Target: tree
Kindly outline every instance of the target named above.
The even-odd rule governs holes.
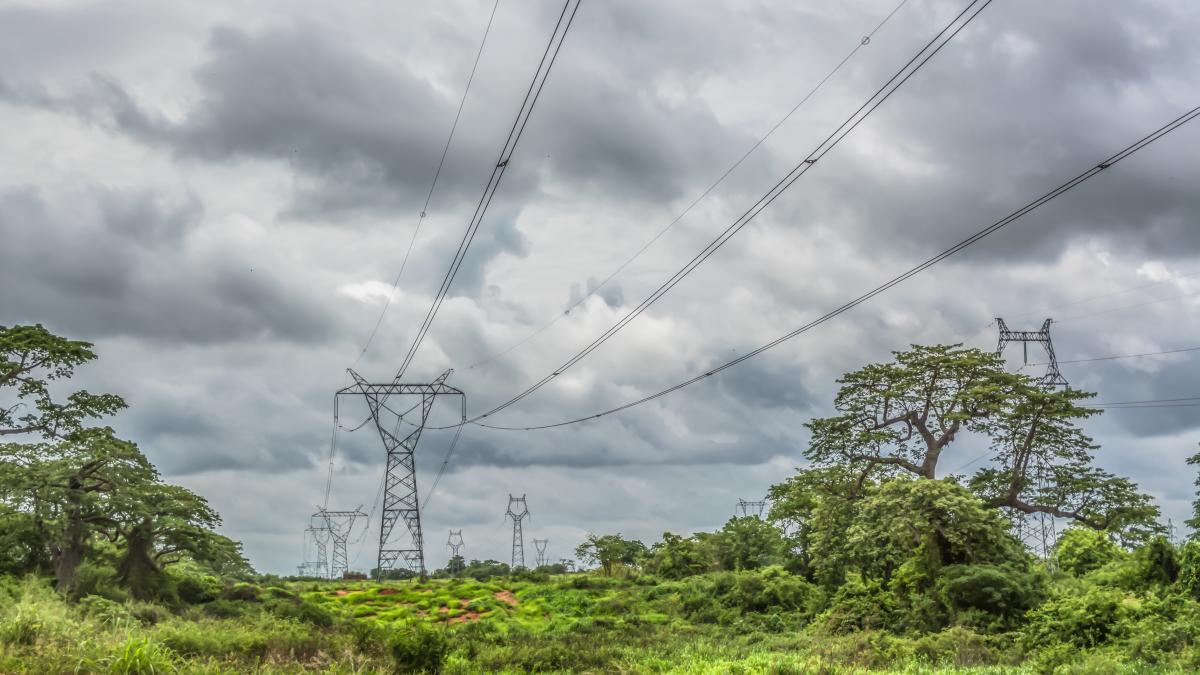
[[[779,530],[770,523],[753,516],[731,518],[720,530],[709,538],[709,543],[713,550],[716,561],[723,569],[735,571],[756,569],[780,562],[785,547],[785,543]]]
[[[988,505],[1024,514],[1043,513],[1072,520],[1097,530],[1127,531],[1127,538],[1138,540],[1157,531],[1158,510],[1147,495],[1140,493],[1132,482],[1092,466],[1094,451],[1099,447],[1077,427],[1078,421],[1099,414],[1099,410],[1082,407],[1077,403],[1095,394],[1073,390],[1049,390],[1022,382],[1010,408],[984,424],[992,440],[994,466],[979,470],[970,481],[972,488],[983,497]]]
[[[989,436],[995,463],[979,470],[969,483],[990,507],[1027,514],[1042,513],[1073,520],[1096,529],[1109,529],[1136,543],[1158,532],[1157,511],[1148,495],[1139,492],[1132,482],[1091,466],[1095,445],[1078,427],[1079,422],[1100,412],[1078,404],[1093,394],[1069,390],[1047,390],[1027,376],[1006,373],[998,356],[957,345],[913,346],[909,351],[897,352],[892,363],[869,365],[842,378],[834,404],[840,414],[807,423],[813,438],[805,454],[818,468],[837,468],[862,480],[869,476],[881,480],[905,474],[928,480],[937,478],[937,466],[949,447],[965,431]]]
[[[76,569],[86,554],[89,539],[112,526],[113,499],[136,486],[157,480],[157,473],[135,444],[116,438],[111,428],[75,430],[60,441],[8,446],[6,461],[21,477],[9,487],[27,495],[26,499],[47,534],[57,587],[61,591],[67,590],[73,582]]]
[[[72,393],[63,401],[56,401],[50,391],[49,381],[72,377],[75,367],[95,359],[91,343],[66,339],[52,334],[39,324],[34,326],[0,326],[0,387],[15,389],[15,403],[7,408],[0,408],[0,435],[36,434],[46,438],[60,437],[80,429],[85,420],[109,415],[124,407],[125,403],[120,397],[109,394],[94,395],[82,390]]]
[[[239,544],[214,532],[213,528],[220,524],[220,518],[202,497],[180,486],[152,481],[129,486],[112,500],[112,520],[114,536],[122,538],[125,548],[117,564],[118,579],[136,598],[145,599],[152,597],[165,567],[189,558],[221,574],[240,575],[246,572],[248,565],[241,553]]]
[[[604,576],[611,576],[616,565],[620,564],[633,567],[638,565],[647,552],[645,545],[641,541],[625,539],[619,533],[611,535],[601,535],[589,534],[584,542],[575,549],[576,556],[587,562],[600,565]]]
[[[665,531],[662,542],[653,547],[653,556],[646,566],[654,573],[669,579],[679,579],[707,572],[712,566],[709,550],[694,537],[685,537]]]
[[[872,364],[842,377],[835,401],[837,416],[812,420],[806,424],[813,437],[806,455],[817,466],[849,466],[862,471],[877,467],[934,480],[941,455],[962,431],[980,428],[984,419],[997,415],[1009,405],[1012,394],[1022,380],[1019,376],[1006,373],[996,355],[958,345],[914,346],[907,352],[896,352],[892,363]]]

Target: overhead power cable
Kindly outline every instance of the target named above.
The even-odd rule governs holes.
[[[749,352],[700,374],[655,393],[601,412],[552,424],[511,427],[484,424],[477,422],[485,416],[481,415],[468,420],[487,428],[518,431],[553,428],[583,422],[626,410],[670,394],[741,363],[817,327],[864,303],[982,240],[1138,152],[1200,116],[1200,106],[1193,108],[1043,195],[943,251],[820,317]]]
[[[396,379],[402,377],[411,363],[430,328],[444,300],[502,180],[503,176],[543,89],[582,0],[566,0],[559,18],[522,103],[465,233],[435,297],[396,375]]]
[[[560,366],[520,393],[482,414],[477,419],[486,418],[518,402],[541,388],[583,359],[622,329],[690,274],[763,211],[837,145],[917,72],[989,5],[994,0],[973,0],[923,47],[852,114],[756,202],[691,260],[614,325]]]
[[[855,43],[854,47],[788,111],[765,133],[754,142],[745,152],[664,227],[655,234],[599,283],[585,293],[565,310],[512,345],[469,366],[468,370],[486,365],[511,353],[553,326],[595,295],[685,217],[743,163],[811,98],[853,57],[862,49],[870,44],[873,37],[909,0],[901,0],[876,26]]]
[[[377,333],[393,299],[405,270],[415,242],[423,222],[427,215],[429,205],[434,194],[459,122],[498,8],[499,0],[495,0],[457,110],[426,197],[400,267],[391,287],[382,309],[364,345],[351,367],[358,363],[366,353]]]
[[[1087,407],[1112,407],[1132,405],[1152,404],[1188,402],[1200,400],[1200,396],[1161,399],[1141,400],[1130,401],[1104,402],[1090,405]]]
[[[1071,364],[1118,360],[1132,358],[1150,357],[1196,351],[1200,351],[1200,346],[1182,348],[1152,352],[1125,354],[1067,360],[1058,360],[1057,364]],[[1032,363],[1031,366],[1039,366],[1048,365],[1047,363]]]

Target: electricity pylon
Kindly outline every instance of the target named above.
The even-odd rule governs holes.
[[[1040,385],[1053,388],[1058,386],[1069,387],[1068,383],[1060,371],[1050,335],[1050,327],[1053,319],[1047,318],[1038,331],[1016,331],[1009,329],[1002,318],[997,317],[996,321],[999,331],[999,339],[996,354],[1002,357],[1005,347],[1009,344],[1016,342],[1022,343],[1023,351],[1023,364],[1029,364],[1028,347],[1030,343],[1040,344],[1048,356],[1046,373],[1037,381]]]
[[[328,569],[329,578],[342,578],[348,570],[347,542],[355,523],[358,518],[366,518],[368,514],[361,512],[361,505],[353,511],[331,511],[318,507],[318,511],[310,517],[310,526],[315,530],[326,531],[328,535],[328,540],[332,547],[331,563]]]
[[[739,498],[737,508],[743,518],[752,515],[761,519],[766,505],[766,501],[748,501]],[[734,514],[737,515],[737,510]]]
[[[1060,386],[1066,388],[1070,386],[1060,371],[1050,333],[1052,318],[1046,318],[1040,329],[1035,331],[1015,331],[1009,328],[1002,318],[997,317],[996,322],[999,333],[996,355],[1002,358],[1005,347],[1014,342],[1021,342],[1023,351],[1023,364],[1029,365],[1028,345],[1032,343],[1041,345],[1047,356],[1047,370],[1036,382],[1041,386],[1052,389]],[[1038,513],[1035,517],[1030,514],[1017,514],[1015,526],[1021,539],[1032,549],[1039,552],[1042,558],[1048,560],[1057,539],[1056,525],[1053,517],[1045,513]],[[1040,466],[1042,476],[1046,475],[1048,467]]]
[[[462,421],[466,420],[465,394],[460,390],[446,385],[445,380],[454,371],[448,370],[430,384],[402,384],[398,375],[391,383],[371,384],[353,370],[347,370],[355,383],[337,392],[337,396],[360,396],[364,398],[387,455],[377,564],[378,576],[382,578],[384,570],[393,569],[397,561],[402,559],[407,568],[426,577],[415,462],[415,451],[436,397],[448,395],[461,397]],[[404,412],[399,412],[386,404],[391,396],[420,396],[419,402]],[[406,526],[411,542],[407,548],[401,548],[391,538],[393,527],[401,519]],[[405,419],[406,415],[420,408],[420,422]],[[414,427],[407,435],[399,436],[402,423]]]
[[[536,549],[536,569],[546,566],[546,551],[549,540],[547,539],[536,539],[532,539]]]
[[[523,521],[530,516],[526,501],[526,494],[519,498],[509,494],[509,505],[505,516],[513,520],[513,534],[512,553],[510,569],[514,570],[525,567],[523,529]],[[520,511],[514,510],[514,505],[519,505]]]
[[[327,578],[329,574],[329,568],[327,552],[327,546],[329,542],[331,531],[325,527],[315,527],[310,525],[310,527],[306,529],[306,533],[311,537],[315,544],[317,556],[315,561],[305,562],[313,576]]]
[[[450,555],[451,559],[461,556],[461,552],[465,545],[462,536],[461,528],[459,531],[450,530],[447,542],[447,545],[450,550]]]

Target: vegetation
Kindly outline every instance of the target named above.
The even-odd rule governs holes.
[[[93,423],[125,405],[118,397],[81,392],[54,397],[76,368],[95,358],[89,345],[60,338],[39,327],[0,328],[0,437],[0,503],[0,673],[265,673],[512,672],[852,673],[857,672],[1097,673],[1197,672],[1200,662],[1200,540],[1179,545],[1163,538],[1157,510],[1132,482],[1093,466],[1094,443],[1078,425],[1094,413],[1082,392],[1046,391],[1024,377],[1004,372],[993,355],[955,346],[917,347],[843,377],[833,416],[810,421],[809,466],[771,486],[769,516],[733,518],[715,532],[664,535],[649,546],[616,534],[591,534],[575,551],[594,570],[568,573],[566,563],[516,572],[501,562],[455,559],[425,582],[398,572],[381,582],[284,579],[256,574],[241,555],[240,545],[214,532],[220,518],[199,495],[164,481],[136,445]],[[1034,556],[1013,533],[1014,518],[1045,513],[1067,526],[1045,559]],[[969,435],[991,451],[969,476],[943,470]],[[978,465],[959,456],[950,465]]]

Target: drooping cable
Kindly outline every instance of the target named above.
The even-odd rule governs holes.
[[[512,126],[458,249],[445,275],[437,293],[396,375],[398,381],[406,372],[430,328],[444,300],[502,180],[503,176],[543,89],[582,0],[566,0],[559,18]]]
[[[488,364],[509,354],[543,333],[586,302],[603,288],[685,217],[729,176],[737,169],[835,75],[841,70],[844,65],[862,49],[870,44],[872,38],[909,0],[901,0],[876,26],[860,39],[850,51],[763,135],[758,138],[743,154],[668,223],[608,275],[565,310],[512,345],[470,365],[467,369],[474,369]]]
[[[551,424],[511,427],[483,424],[479,422],[485,415],[480,415],[468,420],[486,428],[521,431],[552,428],[578,423],[616,413],[651,401],[693,384],[741,363],[817,327],[866,302],[978,242],[1071,190],[1171,133],[1200,116],[1200,105],[1179,116],[1078,175],[943,251],[818,318],[755,349],[705,372],[650,395],[595,414]]]
[[[388,310],[400,283],[422,224],[427,215],[428,208],[434,194],[459,122],[498,8],[499,0],[495,0],[457,110],[417,222],[403,258],[401,265],[378,317],[363,347],[356,358],[352,367],[357,365],[366,353],[377,333]]]
[[[973,0],[940,31],[853,113],[844,121],[811,152],[696,256],[615,324],[560,366],[521,392],[477,417],[482,419],[501,411],[523,399],[541,388],[583,359],[627,325],[686,277],[748,224],[837,145],[927,63],[990,4],[993,0]]]

